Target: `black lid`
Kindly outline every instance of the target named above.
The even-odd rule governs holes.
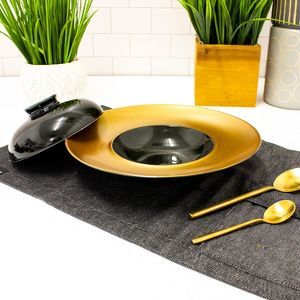
[[[89,100],[77,99],[61,103],[57,101],[56,96],[54,95],[30,107],[25,110],[30,116],[28,120],[16,131],[8,148],[12,161],[17,162],[31,157],[61,142],[82,130],[97,120],[101,115],[103,111],[101,107]]]

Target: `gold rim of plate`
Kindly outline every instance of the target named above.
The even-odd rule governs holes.
[[[97,121],[90,126],[69,139],[65,142],[67,149],[72,156],[82,163],[92,168],[114,174],[136,177],[153,178],[169,178],[194,176],[209,173],[226,169],[242,162],[253,156],[259,150],[261,143],[261,139],[257,130],[247,122],[241,119],[228,114],[217,111],[199,107],[174,105],[140,105],[118,108],[105,111]],[[191,162],[175,165],[150,165],[134,162],[121,157],[113,149],[112,145],[114,140],[121,134],[129,130],[146,126],[154,126],[161,125],[177,126],[195,129],[208,135],[212,140],[214,144],[214,148],[207,156]]]

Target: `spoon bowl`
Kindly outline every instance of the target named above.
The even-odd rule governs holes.
[[[263,218],[264,222],[271,224],[278,224],[284,222],[290,218],[295,212],[296,208],[296,206],[294,202],[289,200],[282,200],[275,203],[269,207],[268,208],[265,212]]]
[[[272,186],[267,186],[230,199],[215,205],[195,212],[189,214],[191,219],[195,219],[216,211],[230,206],[238,203],[247,199],[258,195],[263,193],[272,191],[276,190],[280,192],[288,193],[293,192],[300,191],[300,168],[295,168],[290,170],[289,170],[282,173],[276,178]]]
[[[208,234],[203,236],[197,237],[192,240],[193,244],[198,244],[232,232],[251,226],[261,223],[275,224],[279,224],[284,222],[291,218],[294,213],[296,209],[296,205],[293,201],[287,200],[281,200],[268,207],[265,212],[262,218],[253,219],[249,221],[224,229]]]
[[[287,171],[279,175],[275,180],[273,185],[275,189],[281,192],[295,192],[300,190],[300,168],[296,168]]]

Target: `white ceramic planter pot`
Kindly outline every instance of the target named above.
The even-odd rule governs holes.
[[[80,61],[77,60],[73,62],[64,64],[48,65],[34,65],[26,64],[23,68],[21,74],[21,80],[23,89],[27,103],[25,105],[31,105],[52,95],[56,94],[59,101],[65,101],[83,97],[84,95],[87,83],[87,76],[82,66]]]
[[[282,108],[289,109],[300,109],[300,34],[300,30],[276,27],[272,26],[271,30],[266,75],[264,99],[268,104]]]

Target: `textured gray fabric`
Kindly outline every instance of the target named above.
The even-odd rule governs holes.
[[[79,163],[67,154],[63,144],[34,158],[15,165],[9,161],[6,147],[0,150],[0,172],[0,181],[17,189],[41,199],[60,210],[134,243],[177,263],[232,285],[268,299],[300,299],[300,211],[298,207],[296,214],[289,222],[279,225],[262,224],[195,246],[190,243],[193,237],[239,223],[254,218],[262,216],[266,207],[280,199],[292,199],[300,206],[300,193],[288,194],[271,192],[211,215],[190,222],[186,213],[264,185],[271,185],[277,174],[287,169],[300,166],[300,152],[292,151],[264,142],[259,152],[251,159],[235,167],[208,175],[176,179],[141,179],[117,176],[93,170]]]

